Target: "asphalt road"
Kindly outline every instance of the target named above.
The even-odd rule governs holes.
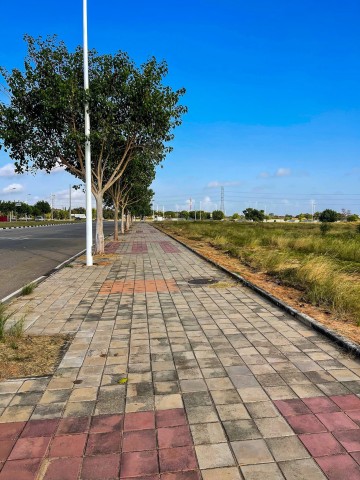
[[[86,248],[85,241],[86,223],[77,223],[75,224],[5,230],[0,229],[0,300],[28,283],[47,273],[64,261]],[[114,222],[104,222],[104,234],[109,235],[114,232]],[[95,223],[94,225],[94,236],[95,234]]]

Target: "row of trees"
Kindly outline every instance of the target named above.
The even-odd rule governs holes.
[[[30,205],[24,202],[0,201],[0,214],[7,216],[11,214],[22,217],[27,216],[35,216],[49,214],[51,211],[51,207],[49,203],[45,201],[39,201],[33,205]]]
[[[330,209],[326,209],[313,215],[309,214],[300,214],[296,216],[288,214],[281,218],[287,221],[297,219],[301,221],[314,219],[323,222],[329,222],[343,221],[354,222],[360,220],[359,214],[352,214],[348,209],[344,215],[344,211],[340,212],[340,213]],[[175,218],[205,220],[211,218],[215,220],[221,220],[225,218],[224,212],[217,210],[211,213],[202,211],[187,211],[185,210],[180,212],[168,211],[164,213],[165,218]],[[234,213],[230,218],[235,221],[237,220],[244,219],[250,221],[261,222],[267,219],[276,218],[273,214],[266,215],[264,210],[259,210],[252,208],[248,208],[243,210],[242,214]],[[155,212],[155,215],[163,216],[162,212]]]
[[[91,133],[90,138],[92,157],[91,171],[92,191],[96,201],[96,253],[104,253],[103,204],[112,205],[117,216],[126,210],[133,211],[148,210],[153,193],[150,188],[157,167],[171,150],[169,143],[173,138],[173,129],[181,123],[181,118],[187,108],[178,103],[186,91],[182,88],[175,90],[162,83],[168,71],[166,63],[151,58],[138,68],[126,53],[120,51],[114,54],[98,54],[95,50],[89,51],[89,67],[90,89],[86,93],[83,88],[83,53],[81,46],[71,53],[64,43],[52,37],[34,39],[26,34],[28,50],[23,71],[0,69],[7,86],[8,103],[0,102],[0,137],[4,148],[13,160],[18,173],[42,170],[49,172],[58,165],[79,179],[85,182],[84,131],[84,105],[89,104],[91,123]]]

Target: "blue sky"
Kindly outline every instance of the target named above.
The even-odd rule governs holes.
[[[175,88],[183,86],[188,90],[183,100],[190,110],[175,133],[174,149],[158,172],[153,187],[156,193],[155,204],[166,209],[186,208],[190,197],[210,210],[220,205],[220,187],[224,185],[226,213],[243,210],[247,206],[263,208],[280,214],[311,210],[310,202],[315,200],[317,211],[329,207],[338,210],[345,208],[360,213],[360,28],[360,3],[356,0],[327,0],[292,2],[282,0],[245,2],[237,0],[157,1],[120,2],[88,0],[89,16],[89,46],[103,52],[126,51],[139,64],[153,54],[159,59],[166,59],[169,65],[168,83]],[[42,0],[27,2],[20,0],[2,5],[2,17],[6,19],[0,32],[0,64],[8,68],[21,67],[25,52],[22,34],[28,33],[34,36],[57,33],[71,48],[82,42],[82,0],[63,0],[61,4]],[[61,207],[68,204],[68,186],[73,180],[63,172],[45,175],[13,177],[8,166],[10,158],[0,151],[0,199],[49,199],[55,193],[55,205]],[[81,192],[74,192],[74,202],[83,203]]]

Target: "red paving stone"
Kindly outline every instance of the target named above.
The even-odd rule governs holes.
[[[111,432],[107,433],[89,434],[86,450],[86,455],[96,455],[116,453],[120,451],[121,440],[121,436],[120,432]]]
[[[59,423],[59,419],[48,419],[46,420],[39,420],[29,421],[21,434],[21,438],[26,437],[49,437],[53,435],[56,431]]]
[[[116,241],[114,242],[110,242],[105,245],[105,253],[116,253],[116,252],[120,245],[120,242]]]
[[[40,466],[41,460],[40,458],[35,458],[31,459],[27,459],[11,461],[7,461],[3,467],[0,473],[0,480],[36,480],[38,471]]]
[[[58,458],[56,459],[51,459],[51,460],[46,470],[43,480],[76,480],[79,475],[82,462],[82,458]]]
[[[345,454],[346,455],[334,455],[326,457],[317,458],[315,459],[328,478],[330,480],[338,480],[342,479],[351,480],[360,480],[360,467],[350,456]]]
[[[110,455],[100,455],[88,457],[84,458],[81,474],[81,480],[111,480],[119,478],[120,464],[120,454],[114,454]]]
[[[321,433],[317,434],[303,434],[299,436],[300,439],[305,446],[313,457],[318,457],[328,455],[334,455],[342,453],[346,453],[344,449],[336,439],[329,433]]]
[[[334,432],[334,435],[337,439],[345,448],[348,452],[351,452],[360,451],[360,429],[356,430],[344,431],[338,432]]]
[[[167,428],[162,428],[158,429],[158,440],[159,448],[167,448],[184,446],[188,446],[193,444],[191,435],[188,426],[179,426]]]
[[[16,440],[17,439],[10,439],[8,440],[1,440],[0,443],[0,462],[5,462],[9,456],[15,444]]]
[[[159,469],[157,451],[153,450],[154,451],[131,452],[123,453],[121,457],[121,463],[120,478],[122,479],[128,477],[137,477],[141,476],[159,474]]]
[[[360,408],[360,399],[355,395],[345,395],[341,396],[334,396],[330,397],[341,409],[346,411],[349,410],[359,410]]]
[[[332,402],[330,398],[324,397],[316,397],[312,398],[305,398],[303,399],[304,403],[308,406],[313,413],[328,413],[333,412],[340,411],[340,408],[333,402]]]
[[[194,450],[192,447],[185,446],[187,447],[181,447],[165,449],[159,450],[160,473],[164,473],[180,471],[193,470],[197,468],[197,463]]]
[[[187,421],[184,410],[179,408],[180,409],[162,410],[155,412],[156,416],[156,424],[157,428],[165,427],[169,427],[183,425],[187,425]]]
[[[181,253],[179,249],[174,245],[170,242],[164,241],[160,242],[159,241],[160,246],[165,253]]]
[[[115,431],[119,431],[122,427],[122,423],[123,415],[100,415],[102,416],[97,416],[92,419],[90,430],[90,433],[103,433]]]
[[[359,425],[360,425],[360,410],[353,410],[351,411],[347,411],[346,413],[353,421]]]
[[[153,411],[149,411],[145,412],[128,413],[125,415],[124,424],[124,431],[138,430],[155,429],[155,415]]]
[[[108,280],[104,282],[100,289],[99,294],[103,295],[120,294],[127,294],[132,295],[138,293],[175,293],[179,291],[175,281],[172,279],[167,280],[159,279],[153,280],[134,280],[118,281]]]
[[[31,459],[44,457],[50,443],[51,437],[32,437],[30,438],[20,438],[16,443],[9,457],[9,461],[10,460]]]
[[[360,463],[360,451],[356,452],[351,452],[351,455],[359,465]]]
[[[74,434],[70,435],[65,435],[57,436],[52,440],[49,451],[49,457],[80,457],[83,455],[86,442],[87,438],[87,434]]]
[[[20,435],[26,424],[26,422],[14,422],[12,423],[0,423],[0,440],[7,440],[12,438],[16,438]]]
[[[61,435],[72,434],[83,433],[88,432],[90,424],[90,417],[82,417],[74,418],[70,417],[68,418],[64,418],[60,420],[59,426],[56,435]]]
[[[306,415],[298,415],[286,417],[286,419],[290,425],[293,429],[295,433],[299,434],[306,433],[319,433],[327,431],[326,427],[322,424],[316,416],[311,414]]]
[[[353,422],[345,413],[341,412],[334,412],[328,413],[317,414],[318,419],[324,424],[329,431],[350,430],[359,429],[358,425]]]
[[[274,401],[275,405],[284,416],[310,414],[311,412],[307,406],[299,399],[290,399],[288,400],[278,400]]]
[[[155,430],[140,430],[134,431],[124,432],[123,441],[122,452],[131,452],[148,450],[152,450],[156,449],[156,434]]]

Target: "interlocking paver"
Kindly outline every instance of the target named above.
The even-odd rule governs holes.
[[[26,315],[25,326],[29,334],[71,333],[74,339],[53,376],[0,382],[0,479],[89,480],[125,479],[168,480],[200,480],[200,471],[203,480],[285,480],[360,479],[360,361],[349,357],[329,340],[294,319],[255,293],[229,279],[226,274],[209,264],[149,225],[135,224],[131,232],[118,242],[109,242],[105,247],[109,257],[92,268],[83,268],[80,260],[75,261],[72,269],[63,269],[40,285],[30,299],[18,298],[8,308],[16,316]],[[189,279],[212,278],[228,282],[228,288],[189,285]]]

